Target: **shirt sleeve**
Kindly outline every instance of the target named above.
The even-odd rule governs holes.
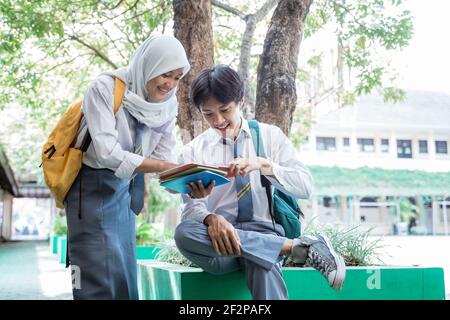
[[[266,137],[270,146],[270,154],[267,158],[272,165],[274,176],[266,176],[273,185],[275,187],[288,194],[293,196],[298,199],[306,199],[310,198],[312,192],[313,178],[308,168],[300,161],[296,158],[296,151],[291,142],[279,127],[270,126],[269,135]]]
[[[115,127],[116,121],[113,108],[114,104],[114,96],[113,87],[111,88],[97,78],[88,88],[85,94],[83,105],[83,110],[92,140],[92,145],[99,164],[104,167],[113,170],[116,176],[123,179],[130,179],[137,167],[146,159],[142,156],[123,150],[118,140],[118,132]]]
[[[208,198],[209,196],[203,198],[197,199],[192,199],[188,194],[182,194],[183,207],[181,213],[181,221],[190,219],[198,221],[202,224],[204,220],[210,213],[207,208]],[[187,145],[183,147],[183,148],[181,153],[179,157],[179,162],[183,164],[196,161],[193,155],[193,149],[191,145]]]
[[[176,163],[177,159],[176,147],[177,141],[176,142],[175,127],[176,119],[174,119],[166,129],[163,134],[158,144],[155,148],[152,154],[152,158],[158,160],[169,162]]]

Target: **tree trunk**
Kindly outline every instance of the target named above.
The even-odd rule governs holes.
[[[287,136],[291,126],[294,112],[297,102],[296,88],[295,84],[300,44],[303,33],[305,19],[308,13],[312,0],[281,0],[275,10],[264,42],[263,52],[259,62],[257,80],[256,113],[256,119],[262,122],[276,125],[281,128]]]
[[[254,94],[251,88],[250,81],[250,75],[249,75],[252,41],[256,27],[257,22],[255,16],[252,14],[246,16],[246,28],[242,38],[241,47],[240,58],[239,63],[238,70],[241,76],[245,86],[245,96],[243,108],[242,112],[245,118],[251,118],[252,114],[254,110],[252,110],[255,102],[254,99]]]
[[[191,70],[179,83],[177,95],[179,103],[179,112],[177,122],[181,130],[182,143],[186,144],[209,127],[200,113],[190,100],[190,85],[195,75],[203,69],[214,65],[212,26],[212,19],[211,4],[210,0],[173,0],[174,20],[174,34],[176,38],[180,40],[184,47],[191,65]]]

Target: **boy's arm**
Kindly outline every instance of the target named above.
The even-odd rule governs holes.
[[[201,198],[197,199],[193,199],[187,194],[183,194],[181,195],[183,202],[183,207],[181,215],[181,220],[192,219],[204,223],[205,218],[212,213],[207,210],[208,197]],[[195,155],[192,146],[188,145],[183,147],[178,160],[180,164],[195,162]]]
[[[265,145],[267,146],[270,154],[267,154],[267,159],[263,159],[263,163],[271,168],[264,169],[264,164],[261,171],[276,188],[297,198],[301,198],[305,199],[311,197],[313,181],[312,176],[308,168],[300,161],[296,158],[296,151],[291,142],[279,127],[270,126],[268,135],[263,137],[266,141]]]

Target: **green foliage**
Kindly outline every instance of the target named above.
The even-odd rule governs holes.
[[[399,101],[404,97],[404,92],[394,86],[396,75],[385,57],[385,52],[405,47],[412,37],[413,33],[412,17],[410,12],[402,8],[404,0],[397,1],[377,0],[368,2],[363,0],[318,0],[313,2],[305,22],[304,34],[306,38],[313,36],[320,30],[327,28],[333,28],[338,42],[342,50],[342,62],[356,74],[357,83],[352,91],[343,92],[344,88],[336,87],[336,97],[340,105],[351,104],[356,96],[368,93],[375,89],[382,92],[386,101]],[[317,74],[323,72],[318,65],[308,63],[310,67],[302,72],[300,80],[308,82],[317,81]],[[317,88],[314,94],[318,95],[317,90],[325,91],[329,88]],[[305,76],[305,72],[316,75],[313,77]]]
[[[157,179],[150,179],[150,182],[147,187],[147,201],[148,221],[155,221],[158,215],[162,214],[163,212],[176,206],[180,204],[180,199],[178,195],[170,194],[160,186]]]
[[[189,260],[183,256],[176,246],[174,241],[172,240],[168,240],[158,245],[162,248],[161,249],[156,256],[156,260],[169,263],[192,267],[196,267],[196,265],[194,264]]]
[[[409,198],[405,197],[400,197],[399,201],[400,213],[401,221],[404,222],[409,222],[411,218],[413,218],[417,219],[420,210],[418,206],[415,205],[410,202]]]
[[[100,72],[125,65],[133,51],[152,32],[164,32],[172,17],[172,5],[170,1],[160,0],[141,1],[137,0],[111,1],[82,0],[78,1],[60,0],[0,0],[0,108],[14,108],[18,105],[28,110],[26,115],[38,122],[41,133],[35,136],[42,143],[59,117],[71,101],[81,97],[89,81]],[[385,99],[397,100],[402,98],[403,92],[393,86],[394,77],[390,76],[383,59],[377,59],[380,49],[392,50],[404,47],[412,36],[412,21],[410,13],[402,8],[403,1],[378,0],[369,2],[362,0],[315,0],[306,19],[305,37],[312,37],[320,30],[332,25],[343,49],[343,62],[358,74],[358,83],[354,91],[343,93],[338,90],[333,94],[344,103],[350,103],[355,95],[363,94],[376,88],[383,91]],[[213,24],[216,63],[226,63],[238,67],[240,45],[244,23],[241,19],[213,6]],[[270,13],[257,27],[253,41],[250,76],[250,87],[255,92],[256,74],[259,56],[270,17]],[[308,68],[299,72],[302,82],[321,81],[319,58],[311,60]],[[261,7],[261,3],[253,0],[229,0],[228,4],[246,13],[253,13]],[[9,155],[15,171],[21,174],[29,172],[29,166],[18,160],[22,157]],[[36,143],[32,149],[27,145],[5,141],[9,145],[13,144],[21,149],[29,149],[21,153],[40,154],[40,143]],[[20,131],[23,136],[29,136],[27,125]]]
[[[151,245],[157,245],[162,242],[163,242],[166,237],[171,237],[171,233],[169,231],[161,230],[155,227],[155,225],[144,221],[140,215],[136,221],[136,244],[140,246]]]
[[[54,235],[59,236],[66,236],[67,234],[67,224],[66,217],[59,214],[58,213],[55,217],[55,219],[53,225],[53,231]]]
[[[312,110],[313,110],[311,104],[307,104],[299,108],[297,108],[294,113],[293,126],[289,137],[294,146],[297,148],[305,142],[308,137],[308,134],[313,124],[314,124]]]
[[[61,115],[73,100],[81,98],[88,82],[100,72],[125,65],[134,49],[152,32],[162,32],[171,19],[172,13],[171,2],[162,0],[138,1],[133,0],[117,1],[108,1],[84,0],[80,1],[58,0],[0,0],[0,110],[12,108],[19,109],[27,118],[22,129],[15,128],[16,132],[27,138],[33,136],[33,143],[24,143],[23,139],[16,141],[6,136],[4,143],[12,147],[7,151],[17,175],[29,175],[31,170],[42,181],[41,171],[36,169],[39,165],[40,148],[49,132]],[[31,120],[32,126],[40,128],[39,134],[29,132]],[[22,158],[25,154],[31,158]],[[2,116],[2,130],[4,125]]]
[[[450,173],[436,173],[414,170],[390,170],[378,168],[371,168],[365,167],[354,169],[335,167],[310,166],[309,168],[314,178],[315,190],[321,194],[342,194],[342,189],[348,194],[361,195],[361,191],[365,196],[370,195],[367,190],[369,189],[376,190],[376,194],[385,193],[383,194],[402,195],[407,190],[408,194],[445,194],[450,188]]]

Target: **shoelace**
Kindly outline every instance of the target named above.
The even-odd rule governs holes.
[[[324,260],[320,254],[312,248],[311,247],[308,253],[308,259],[306,262],[307,265],[310,265],[316,267],[321,273],[327,277],[328,275],[332,270],[331,271],[331,266],[328,262]]]

